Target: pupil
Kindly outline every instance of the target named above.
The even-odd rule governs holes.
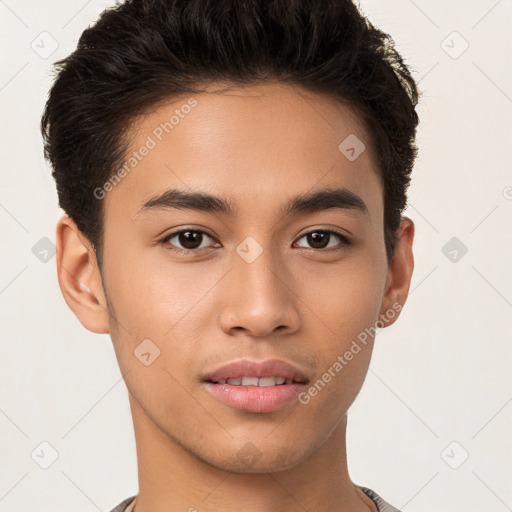
[[[308,234],[308,243],[314,248],[323,248],[327,246],[328,239],[329,237],[329,233],[315,232]],[[321,240],[323,237],[323,241]],[[322,243],[325,242],[327,243]]]
[[[196,232],[192,231],[186,231],[179,234],[179,242],[187,249],[195,249],[201,245],[201,237],[202,237],[201,233]],[[197,242],[199,238],[199,244]]]

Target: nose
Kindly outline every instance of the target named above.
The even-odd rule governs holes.
[[[223,284],[220,314],[220,327],[229,334],[233,334],[237,331],[243,331],[254,337],[266,337],[280,333],[285,334],[291,334],[299,329],[300,318],[297,306],[299,298],[294,290],[294,279],[292,273],[286,267],[283,262],[278,262],[272,251],[264,250],[255,261],[249,262],[235,254],[233,260],[233,267],[226,277]]]

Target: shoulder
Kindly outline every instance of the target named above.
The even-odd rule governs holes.
[[[374,501],[378,508],[379,512],[399,512],[401,511],[388,503],[380,496],[376,492],[371,489],[362,486],[358,486],[362,491]]]
[[[111,512],[124,512],[137,495],[133,495],[133,496],[126,498],[113,509],[112,508]]]

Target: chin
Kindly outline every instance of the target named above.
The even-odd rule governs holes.
[[[205,457],[205,455],[195,454],[206,463],[218,469],[229,472],[242,474],[271,473],[288,470],[296,466],[306,458],[307,454],[297,451],[297,446],[293,446],[293,451],[287,447],[273,450],[269,448],[263,452],[258,450],[250,441],[240,449],[231,454],[229,458],[225,457],[226,450],[222,456]]]

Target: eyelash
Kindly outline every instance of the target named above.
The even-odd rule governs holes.
[[[182,229],[165,236],[164,238],[159,241],[160,244],[169,246],[167,249],[180,254],[186,255],[194,253],[198,253],[202,250],[208,248],[184,249],[173,247],[169,244],[169,240],[182,233],[187,232],[199,233],[214,239],[211,235],[202,230],[190,229]],[[317,229],[304,234],[297,240],[299,240],[312,233],[320,233],[334,235],[338,237],[343,242],[342,247],[325,249],[319,249],[311,248],[311,250],[316,251],[326,252],[342,250],[347,246],[351,245],[351,240],[345,235],[339,232],[332,230],[325,230]]]

